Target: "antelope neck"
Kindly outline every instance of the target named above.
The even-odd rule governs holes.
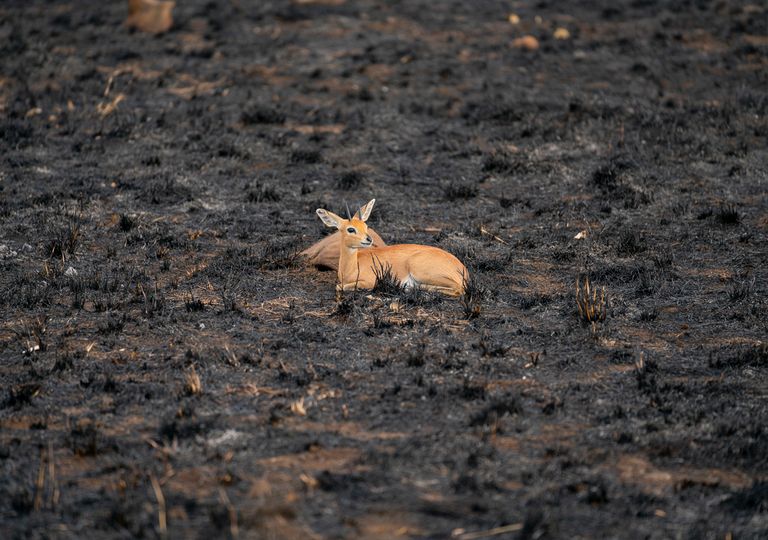
[[[338,273],[340,282],[343,283],[357,280],[359,277],[359,271],[357,259],[357,256],[359,248],[353,247],[348,247],[341,245],[339,267]],[[354,276],[354,280],[349,278]],[[348,278],[345,280],[345,276]]]

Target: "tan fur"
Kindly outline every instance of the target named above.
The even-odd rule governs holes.
[[[376,282],[376,274],[388,268],[402,286],[416,286],[452,296],[457,296],[463,294],[465,281],[470,277],[464,264],[451,254],[436,247],[412,244],[404,244],[381,247],[369,247],[372,242],[370,231],[365,223],[376,200],[372,200],[358,211],[352,219],[347,220],[323,209],[318,209],[317,213],[327,226],[339,228],[341,245],[338,264],[339,290],[372,289]],[[355,230],[349,233],[350,228]]]
[[[341,232],[338,231],[320,240],[299,254],[307,258],[307,263],[313,265],[319,269],[327,269],[337,271],[339,263],[341,240]],[[373,238],[373,247],[382,247],[387,245],[373,228],[368,228],[368,234]]]

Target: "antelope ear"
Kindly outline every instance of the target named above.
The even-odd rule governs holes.
[[[326,226],[339,229],[343,220],[337,215],[324,209],[317,209],[316,212],[317,214]]]
[[[355,215],[356,218],[364,222],[368,219],[372,210],[376,200],[372,198],[372,200],[358,210]]]

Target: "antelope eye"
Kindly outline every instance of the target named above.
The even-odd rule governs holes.
[[[348,227],[347,230],[347,232],[351,234],[355,234],[356,232],[356,230],[352,227]]]

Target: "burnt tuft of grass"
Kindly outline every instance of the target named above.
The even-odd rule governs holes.
[[[654,360],[646,358],[644,354],[640,352],[635,361],[635,369],[634,371],[639,390],[646,392],[654,391],[657,387],[656,382],[656,375],[658,372],[658,365]]]
[[[292,268],[297,266],[300,261],[299,253],[293,240],[270,240],[262,249],[257,258],[257,266],[262,269],[267,270],[276,270]]]
[[[752,296],[755,284],[755,278],[748,279],[750,278],[742,277],[744,278],[737,278],[732,281],[728,290],[728,296],[730,301],[735,303],[744,301],[745,300]]]
[[[16,293],[12,295],[0,295],[0,305],[4,304],[25,309],[32,309],[50,306],[51,305],[55,288],[49,280],[32,278],[32,276],[21,275],[13,279],[11,289]]]
[[[375,260],[373,269],[376,279],[375,284],[371,292],[375,294],[392,297],[393,296],[398,296],[403,293],[403,287],[398,279],[393,272],[390,264]]]
[[[323,160],[321,152],[317,150],[297,149],[290,153],[289,162],[293,164],[314,164],[321,163]]]
[[[474,101],[467,103],[462,111],[462,117],[472,124],[487,121],[497,122],[503,124],[511,124],[519,122],[524,118],[519,104],[507,102],[498,102],[492,100],[490,101]]]
[[[205,310],[205,305],[201,299],[195,298],[194,294],[190,289],[188,296],[184,300],[184,304],[186,312],[200,312]]]
[[[541,294],[533,294],[531,295],[516,295],[515,300],[517,306],[523,310],[529,310],[539,305],[546,306],[552,302],[552,296]]]
[[[650,256],[650,259],[654,266],[660,270],[670,270],[673,268],[674,260],[674,255],[671,250],[666,249],[658,249],[652,252]]]
[[[256,186],[248,191],[246,195],[246,201],[250,203],[275,202],[280,201],[282,197],[275,187],[268,185],[264,185],[257,182]]]
[[[89,419],[81,419],[72,427],[67,437],[67,443],[74,454],[80,457],[92,457],[115,450],[116,446],[115,442],[111,439],[103,434],[99,426],[93,421]]]
[[[218,292],[222,308],[224,312],[231,312],[240,313],[241,309],[239,297],[240,293],[241,283],[231,276],[225,280],[223,285]]]
[[[48,315],[41,315],[29,320],[23,322],[20,328],[11,328],[12,332],[16,335],[22,346],[22,350],[24,354],[30,354],[36,352],[42,352],[46,351],[48,347],[46,335],[48,327]]]
[[[256,103],[247,105],[245,109],[241,113],[240,119],[243,124],[247,125],[270,124],[280,124],[284,123],[286,119],[286,115],[273,107]]]
[[[192,190],[188,187],[183,185],[167,174],[156,177],[141,185],[138,198],[143,201],[155,205],[169,205],[192,201],[193,197]]]
[[[635,163],[621,156],[614,156],[594,171],[591,177],[591,183],[599,189],[604,197],[619,203],[626,209],[634,209],[649,204],[653,201],[653,193],[636,186],[638,179],[634,178],[637,167]],[[610,206],[606,210],[610,213]]]
[[[409,367],[423,367],[427,363],[429,356],[426,343],[422,342],[417,345],[408,351],[405,356],[405,364]]]
[[[647,248],[645,241],[637,231],[627,229],[621,233],[616,246],[616,252],[619,257],[628,257],[636,255],[646,250]]]
[[[105,319],[98,326],[98,333],[103,335],[116,334],[120,334],[123,330],[127,321],[127,316],[125,312],[118,313],[120,314],[112,313],[108,313]]]
[[[136,225],[136,220],[130,216],[126,214],[121,214],[118,221],[118,227],[120,231],[124,232],[128,232],[132,230]]]
[[[461,386],[455,392],[463,399],[468,401],[483,400],[487,397],[487,392],[486,385],[474,383],[469,378],[465,378]]]
[[[156,282],[153,288],[145,289],[140,283],[137,287],[137,299],[141,305],[141,312],[144,317],[148,319],[152,318],[156,315],[164,313],[165,307],[165,297]]]
[[[183,440],[207,433],[213,426],[213,419],[207,418],[199,419],[192,409],[181,408],[175,417],[163,422],[158,430],[158,435],[165,441],[170,442]]]
[[[463,284],[463,292],[459,298],[464,316],[468,320],[475,319],[480,316],[484,299],[488,296],[489,290],[480,283],[477,272],[473,272],[468,276],[462,276]]]
[[[717,222],[722,225],[736,225],[740,223],[742,219],[740,214],[733,204],[728,203],[720,206],[717,210],[714,215]]]
[[[605,163],[599,167],[593,172],[591,180],[594,185],[605,191],[610,191],[616,189],[622,181],[622,177],[625,173],[633,168],[632,163],[620,156],[613,156]]]
[[[74,253],[81,238],[81,225],[78,219],[72,218],[62,227],[49,229],[46,234],[48,238],[45,243],[44,248],[46,256],[50,258],[67,258]]]
[[[74,368],[74,361],[73,356],[69,353],[62,353],[57,355],[55,362],[52,369],[52,373],[57,373],[66,372]]]
[[[110,294],[102,294],[93,298],[93,307],[96,312],[104,312],[118,309],[120,305],[119,301]]]
[[[0,409],[7,408],[21,409],[23,406],[31,404],[33,398],[39,394],[42,384],[33,382],[14,385],[9,389],[8,394],[0,405]]]
[[[486,358],[503,358],[507,353],[511,347],[493,339],[488,334],[483,334],[480,338],[476,346],[476,348],[480,351],[482,356]]]
[[[720,504],[724,506],[730,507],[734,510],[741,513],[747,513],[751,515],[764,514],[768,513],[768,481],[762,480],[755,480],[750,487],[743,489],[732,494]]]
[[[520,399],[517,395],[507,394],[491,398],[491,403],[485,406],[479,411],[471,417],[469,424],[474,427],[477,426],[490,426],[494,425],[503,417],[507,415],[512,416],[518,415],[523,413],[523,408]]]
[[[342,319],[346,319],[359,312],[359,308],[356,302],[354,294],[339,292],[337,296],[335,309],[332,313],[332,316]]]
[[[469,182],[452,182],[444,188],[444,195],[447,200],[452,202],[462,200],[467,200],[476,197],[479,191],[477,185]]]
[[[651,307],[641,311],[639,316],[639,320],[643,322],[651,322],[657,319],[659,314],[659,310],[655,307]]]
[[[108,270],[94,272],[87,277],[86,285],[89,289],[105,293],[113,293],[119,290],[121,283],[121,276],[117,275],[117,272],[112,269],[106,269]]]
[[[87,281],[82,277],[78,275],[67,278],[67,284],[72,295],[71,306],[75,309],[82,309],[85,301],[84,297],[87,286]]]
[[[510,208],[515,204],[515,200],[514,199],[510,199],[504,196],[503,196],[499,198],[499,204],[501,208],[506,209]]]
[[[521,161],[501,153],[496,153],[485,158],[482,165],[482,171],[488,173],[507,174],[515,172],[526,172],[526,167],[525,163]]]
[[[364,175],[359,171],[352,170],[343,172],[336,178],[336,188],[347,191],[355,189],[359,187],[364,179]]]
[[[591,281],[597,281],[602,282],[619,287],[634,285],[636,296],[645,296],[657,291],[664,273],[660,270],[642,260],[635,260],[629,263],[620,263],[600,266],[590,271],[587,277]]]
[[[761,368],[763,369],[768,368],[768,344],[764,343],[736,349],[729,348],[725,348],[719,352],[710,354],[709,365],[713,368],[740,368],[744,367]]]

